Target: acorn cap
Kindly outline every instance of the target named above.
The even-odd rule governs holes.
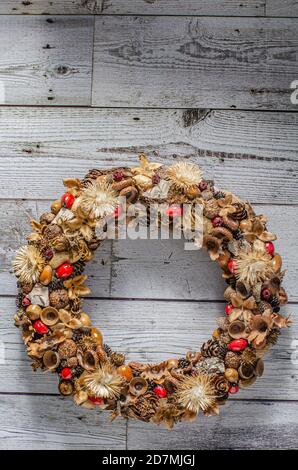
[[[250,379],[254,376],[254,369],[253,365],[249,364],[241,364],[239,368],[238,367],[238,372],[240,377],[245,380]]]
[[[130,381],[129,388],[130,393],[136,396],[139,396],[144,394],[147,390],[148,386],[147,382],[144,378],[140,377],[135,377]]]
[[[239,385],[241,388],[245,388],[251,386],[256,380],[257,378],[258,377],[254,376],[249,379],[240,379],[239,381]]]
[[[43,362],[46,368],[50,370],[53,370],[57,368],[60,362],[60,358],[58,353],[54,351],[50,350],[48,352],[47,350],[43,356]]]
[[[243,337],[243,333],[245,332],[245,323],[239,320],[235,320],[229,325],[228,332],[231,337],[235,339],[238,339]]]
[[[68,380],[62,380],[59,384],[59,390],[62,395],[67,396],[72,395],[72,394],[74,390],[74,386],[72,382]]]
[[[257,362],[255,366],[255,374],[259,377],[261,377],[263,375],[264,369],[264,363],[262,359],[260,357]]]
[[[41,314],[40,316],[42,321],[48,326],[52,326],[56,324],[59,320],[59,315],[58,310],[53,307],[47,307],[43,309]]]

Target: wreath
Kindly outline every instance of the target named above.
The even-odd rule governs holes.
[[[133,168],[123,167],[104,170],[93,169],[82,179],[67,179],[63,181],[67,189],[61,198],[52,203],[50,212],[43,213],[38,221],[31,220],[33,231],[27,238],[28,244],[19,249],[13,262],[14,272],[18,279],[17,312],[14,317],[16,325],[21,328],[24,342],[34,370],[39,368],[58,374],[60,394],[72,397],[76,405],[110,411],[112,419],[118,416],[138,419],[146,422],[163,423],[169,428],[181,420],[193,420],[201,411],[206,415],[219,414],[219,406],[224,404],[229,396],[254,383],[257,377],[263,374],[263,355],[276,342],[282,327],[289,326],[290,320],[279,315],[280,307],[287,302],[287,295],[281,284],[284,274],[281,256],[275,252],[274,241],[277,237],[266,229],[267,218],[256,214],[249,203],[243,201],[230,192],[217,189],[212,181],[204,179],[200,167],[186,162],[178,162],[168,166],[150,162],[141,154],[139,166]],[[82,297],[89,295],[91,290],[85,285],[87,276],[83,274],[86,263],[92,259],[96,250],[104,240],[109,220],[117,221],[121,214],[120,195],[129,208],[141,202],[146,221],[153,203],[165,204],[169,224],[191,228],[195,218],[192,207],[199,206],[203,214],[203,244],[212,259],[218,262],[227,285],[223,296],[226,302],[225,313],[219,320],[211,338],[203,344],[200,351],[188,351],[184,357],[171,359],[155,364],[136,362],[125,363],[125,355],[111,349],[103,340],[102,332],[92,326],[90,318],[82,308]],[[191,208],[186,217],[182,217],[185,205]]]

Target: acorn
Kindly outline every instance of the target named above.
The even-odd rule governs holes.
[[[227,368],[225,371],[225,377],[229,382],[234,383],[238,381],[239,377],[238,371],[235,369],[231,368]]]
[[[98,343],[102,344],[103,342],[103,337],[101,332],[96,328],[91,328],[91,338],[92,338]]]
[[[133,375],[131,367],[127,365],[121,365],[121,366],[117,368],[118,373],[122,376],[128,381],[131,381],[133,377]]]
[[[246,380],[251,379],[254,375],[254,369],[253,365],[249,364],[241,364],[238,370],[239,375],[242,379]]]
[[[40,316],[42,312],[42,308],[38,305],[34,304],[30,304],[26,309],[26,313],[28,317],[31,321],[37,320]]]
[[[51,266],[47,264],[41,273],[39,279],[40,283],[46,286],[51,282],[53,275],[53,271]]]
[[[51,211],[56,215],[60,210],[62,206],[62,204],[61,200],[55,200],[51,205]]]
[[[83,327],[90,327],[91,325],[91,320],[89,316],[84,312],[82,312],[79,319],[80,319],[80,321]]]

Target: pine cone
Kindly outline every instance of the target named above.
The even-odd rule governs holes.
[[[49,293],[50,305],[53,307],[59,309],[66,307],[69,302],[68,294],[67,290],[63,289],[59,289]]]
[[[231,351],[228,351],[225,357],[224,361],[227,368],[231,368],[238,369],[241,363],[241,359],[240,356],[235,353]]]
[[[229,388],[229,384],[227,380],[225,379],[224,375],[215,375],[212,381],[214,385],[215,391],[215,395],[218,397],[222,398],[226,396],[228,392]]]
[[[124,364],[125,360],[125,355],[120,353],[114,352],[112,352],[110,356],[111,362],[117,367],[118,367]]]
[[[214,198],[217,199],[223,199],[225,198],[225,194],[223,192],[219,191],[215,191],[214,194]]]
[[[178,361],[178,368],[185,369],[189,368],[189,367],[191,364],[191,362],[185,358],[180,358]]]
[[[82,274],[84,271],[86,263],[83,261],[80,260],[78,261],[72,265],[73,269],[73,272],[71,277],[75,277]]]
[[[72,336],[73,341],[78,342],[83,338],[84,334],[80,329],[76,329],[78,330],[74,330]]]
[[[267,337],[267,343],[272,344],[270,345],[275,345],[277,342],[280,334],[280,330],[276,329],[273,329],[269,334]]]
[[[243,364],[254,365],[257,359],[257,358],[256,354],[254,350],[250,348],[246,348],[241,354],[240,356],[241,364]],[[267,343],[268,341],[268,336],[267,338]]]
[[[219,341],[212,339],[211,339],[202,345],[201,351],[204,357],[219,357],[223,358],[225,355],[226,351],[226,347],[219,343]]]
[[[64,288],[63,282],[65,281],[62,279],[56,278],[58,277],[53,277],[52,281],[50,282],[49,287],[50,292],[53,291],[59,290]]]
[[[22,308],[22,304],[24,296],[23,292],[20,289],[19,292],[17,294],[16,301],[16,305],[18,309]]]
[[[98,169],[93,169],[89,171],[80,184],[84,187],[88,186],[88,184],[93,182],[95,180],[100,176],[104,174],[104,172]]]
[[[235,203],[234,206],[236,209],[236,211],[229,216],[235,220],[236,220],[240,221],[247,218],[247,212],[245,208],[245,204],[241,203]]]
[[[275,308],[275,307],[279,307],[279,300],[277,296],[274,296],[272,297],[270,302],[272,307]]]
[[[107,355],[108,356],[110,356],[112,354],[112,350],[109,345],[104,343],[103,345],[103,349]]]

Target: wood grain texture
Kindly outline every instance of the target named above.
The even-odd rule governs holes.
[[[93,21],[91,17],[70,16],[49,17],[35,16],[5,16],[0,16],[0,81],[5,95],[0,97],[1,104],[44,105],[90,105],[92,59]]]
[[[138,360],[150,362],[161,361],[171,357],[182,357],[188,350],[199,350],[205,340],[209,339],[217,324],[215,320],[223,314],[222,305],[210,302],[201,302],[149,301],[113,300],[109,299],[101,300],[95,300],[87,299],[84,305],[86,310],[90,315],[94,324],[103,332],[104,340],[113,348],[126,354],[128,360]],[[1,375],[6,380],[0,382],[0,393],[57,393],[57,378],[55,374],[44,373],[31,370],[19,330],[13,327],[14,299],[1,297],[0,304],[2,319],[0,327],[0,342],[4,345],[5,359],[0,366]],[[298,365],[291,362],[291,355],[294,350],[293,340],[298,340],[298,327],[296,321],[292,327],[282,332],[278,344],[267,354],[264,376],[249,388],[241,390],[236,399],[243,399],[298,400],[297,384],[298,380]],[[293,321],[297,317],[298,305],[289,305],[283,309],[284,313],[293,315]]]
[[[191,251],[184,250],[184,240],[128,240],[113,241],[108,240],[98,249],[95,259],[87,265],[85,272],[89,275],[88,283],[94,297],[155,298],[186,300],[223,300],[223,292],[226,285],[221,276],[221,271],[217,264],[212,262],[205,250]],[[26,242],[26,237],[31,231],[29,222],[32,218],[36,219],[49,208],[49,202],[43,201],[27,201],[1,200],[0,205],[1,219],[0,254],[0,295],[14,295],[16,291],[16,280],[11,272],[11,263],[16,250]],[[283,267],[288,270],[284,281],[284,285],[292,302],[298,301],[297,289],[298,277],[298,261],[296,243],[296,220],[297,206],[269,206],[256,206],[256,212],[269,216],[268,228],[278,235],[278,239],[275,243],[276,249],[283,256]]]
[[[298,203],[296,176],[298,170],[297,157],[298,146],[297,113],[207,110],[168,110],[45,108],[8,108],[0,108],[0,198],[48,199],[57,197],[62,190],[61,179],[71,176],[82,177],[90,168],[136,164],[138,153],[144,152],[157,161],[168,163],[178,158],[186,158],[200,164],[207,178],[214,178],[219,187],[233,189],[240,197],[247,198],[254,202],[286,204]]]
[[[169,433],[166,429],[153,427],[154,425],[135,422],[128,422],[128,449],[160,450],[183,449],[191,450],[198,449],[250,449],[296,449],[298,428],[297,423],[298,403],[276,402],[239,402],[227,403],[222,409],[220,417],[200,417],[193,423],[180,423]]]
[[[207,0],[185,0],[182,2],[178,0],[124,0],[85,0],[35,0],[31,1],[11,0],[0,3],[0,14],[107,14],[136,14],[140,15],[144,14],[161,15],[211,15],[234,16],[263,16],[265,11],[265,0],[244,0],[240,2],[239,0],[214,0],[211,2]]]
[[[122,418],[111,424],[107,414],[74,407],[70,400],[51,396],[10,396],[0,395],[0,411],[1,419],[0,442],[0,449],[4,450],[11,449],[32,449],[74,450],[78,449],[95,450],[104,450],[125,449],[126,441],[126,423]]]
[[[94,50],[94,66],[92,102],[93,106],[142,107],[197,107],[287,110],[296,108],[290,101],[290,83],[297,78],[298,68],[296,59],[298,30],[297,22],[293,19],[225,18],[156,17],[96,17],[96,24]]]
[[[298,15],[298,4],[296,0],[266,0],[266,12],[268,16],[274,16],[278,17],[280,16],[297,17]]]

